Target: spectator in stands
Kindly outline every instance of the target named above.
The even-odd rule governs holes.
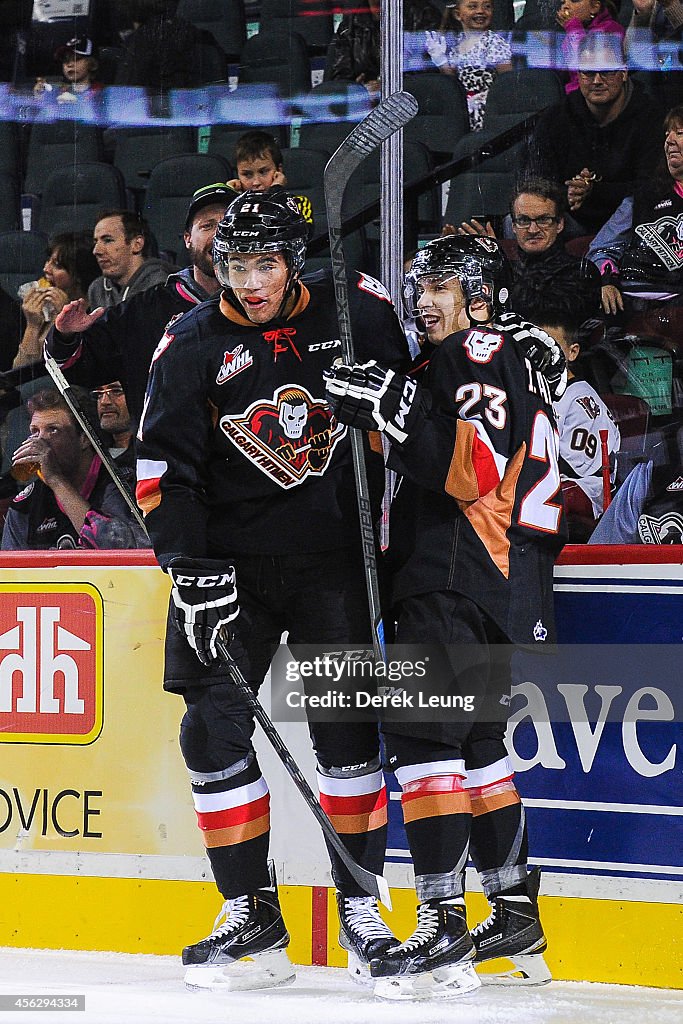
[[[286,179],[283,170],[283,159],[280,147],[274,137],[268,132],[256,130],[247,132],[239,138],[236,144],[233,163],[237,171],[238,177],[226,183],[237,192],[248,191],[264,191],[274,185],[286,186]]]
[[[151,236],[147,222],[137,214],[129,210],[110,210],[102,213],[95,226],[93,237],[93,251],[102,275],[94,280],[88,290],[88,301],[91,308],[113,306],[166,280],[169,274],[177,269],[167,261],[149,256]]]
[[[525,307],[531,305],[537,309],[537,299],[547,295],[549,290],[568,273],[578,273],[582,261],[566,251],[564,244],[563,233],[566,210],[566,201],[564,189],[555,182],[541,178],[530,178],[517,183],[510,196],[510,216],[512,229],[516,242],[516,251],[510,252],[513,281],[511,292],[512,309],[531,319]],[[456,229],[450,225],[445,225],[443,233],[472,234],[496,236],[492,226],[488,221],[485,225],[475,219],[463,223]],[[586,317],[599,313],[600,281],[597,269],[593,270],[584,260],[583,275],[593,280],[594,302],[586,313]]]
[[[67,302],[86,297],[91,284],[99,274],[99,267],[92,251],[92,237],[90,232],[59,233],[48,241],[48,256],[43,269],[43,277],[26,289],[22,286],[22,312],[27,323],[12,365],[14,369],[41,360],[44,340],[57,315]]]
[[[673,467],[669,464],[656,467],[652,460],[636,465],[627,476],[609,507],[605,512],[590,539],[591,544],[643,544],[678,545],[683,544],[683,473],[680,463]]]
[[[607,48],[598,48],[589,34],[580,51],[579,89],[542,113],[535,129],[525,161],[524,176],[540,175],[564,183],[571,217],[566,224],[570,237],[595,234],[614,212],[623,199],[648,179],[655,165],[659,150],[657,109],[637,82],[631,82],[622,56]],[[603,39],[601,45],[613,38],[608,36]]]
[[[578,66],[578,53],[580,45],[587,33],[596,32],[615,35],[621,41],[625,35],[625,29],[616,19],[617,12],[611,0],[561,0],[557,15],[557,21],[567,35],[562,45],[562,50],[569,77],[564,89],[568,93],[579,89]]]
[[[102,90],[102,84],[96,80],[95,76],[98,66],[92,40],[86,37],[77,37],[70,40],[55,52],[55,59],[62,64],[62,73],[66,86],[66,92],[76,98],[82,95],[96,93]]]
[[[17,475],[32,473],[36,475],[16,497],[7,511],[2,538],[2,550],[86,548],[124,548],[145,546],[148,542],[143,532],[132,517],[130,510],[60,393],[55,388],[47,388],[33,395],[27,402],[31,416],[29,436],[13,454],[12,470]],[[96,422],[92,398],[78,389],[77,398],[91,421]]]
[[[128,408],[125,392],[120,381],[116,380],[93,390],[92,394],[96,401],[99,426],[104,435],[111,438],[112,443],[109,448],[109,452],[122,478],[132,492],[135,493],[135,460],[133,440],[135,427]]]
[[[497,75],[511,70],[511,50],[507,40],[490,29],[493,16],[493,0],[456,0],[448,4],[440,30],[426,33],[426,48],[435,66],[443,73],[458,77],[466,92],[470,127],[475,132],[483,128],[485,106],[489,88]]]
[[[212,245],[216,228],[236,192],[225,183],[219,182],[202,187],[195,192],[190,203],[185,223],[184,240],[191,266],[169,276],[164,283],[135,294],[124,303],[87,313],[87,304],[82,300],[67,304],[56,319],[54,328],[47,336],[46,349],[62,367],[69,379],[92,388],[104,381],[119,380],[125,389],[131,415],[137,422],[141,415],[150,361],[158,342],[170,321],[221,291],[213,270]]]
[[[380,5],[379,0],[367,0],[367,10],[343,16],[328,49],[324,77],[324,81],[339,80],[354,82],[364,85],[372,96],[378,96],[380,89]]]
[[[588,254],[604,275],[603,308],[607,314],[631,313],[666,306],[683,306],[683,104],[670,110],[664,121],[664,159],[657,174],[633,197],[627,197],[612,217],[592,241]]]
[[[654,71],[646,72],[649,88],[663,112],[680,103],[683,95],[683,84],[679,57],[671,53],[659,55],[656,51],[660,43],[670,46],[683,39],[683,5],[677,0],[632,0],[633,12],[626,33],[626,52],[647,67],[649,55],[653,59]]]
[[[592,282],[568,269],[544,298],[531,288],[523,311],[526,317],[553,337],[559,344],[567,361],[568,385],[563,395],[554,404],[559,436],[559,468],[570,541],[576,543],[588,540],[603,510],[604,490],[602,468],[603,460],[600,430],[606,431],[611,485],[616,480],[616,457],[621,441],[619,430],[608,408],[591,385],[575,375],[574,368],[580,353],[579,328],[595,304],[595,291]]]
[[[202,84],[201,70],[197,65],[196,56],[197,48],[203,37],[202,32],[190,22],[176,15],[177,0],[127,0],[122,5],[123,10],[134,26],[134,30],[126,39],[124,53],[116,75],[116,84],[146,87],[153,93],[165,95],[170,89],[192,87]]]

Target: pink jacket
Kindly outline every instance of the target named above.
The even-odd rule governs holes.
[[[625,35],[625,28],[614,19],[607,8],[603,7],[586,28],[578,18],[571,18],[564,27],[565,37],[562,46],[562,50],[569,76],[569,80],[565,86],[565,92],[569,93],[578,89],[578,72],[570,69],[577,66],[579,46],[587,34],[597,31],[607,35],[617,35],[622,41]]]

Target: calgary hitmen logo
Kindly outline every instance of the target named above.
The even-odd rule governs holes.
[[[274,393],[272,402],[265,400],[254,402],[244,413],[224,416],[220,421],[221,428],[234,445],[262,472],[284,489],[288,489],[299,484],[310,475],[322,475],[329,465],[334,448],[346,433],[346,427],[335,420],[325,402],[313,398],[307,390],[299,385],[285,385]]]

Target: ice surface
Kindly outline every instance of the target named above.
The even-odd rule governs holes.
[[[2,1011],[0,1024],[67,1021],[71,1024],[249,1024],[680,1024],[683,1020],[683,992],[585,983],[559,982],[537,989],[486,988],[441,1005],[377,1002],[369,992],[354,985],[343,970],[332,968],[299,967],[294,985],[264,992],[227,994],[188,992],[182,984],[183,970],[178,958],[173,957],[0,948],[0,994],[85,995],[86,1011]]]

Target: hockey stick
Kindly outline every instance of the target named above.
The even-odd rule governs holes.
[[[332,846],[353,878],[363,890],[376,897],[390,910],[391,901],[388,883],[383,875],[377,875],[359,865],[346,848],[267,713],[250,687],[232,656],[223,637],[219,636],[216,641],[216,648],[234,684],[242,694],[295,785],[318,822],[328,843]]]
[[[120,477],[114,461],[102,443],[81,407],[71,387],[54,359],[46,353],[45,358],[45,365],[54,383],[104,465],[115,485],[121,494],[138,525],[147,533],[143,518],[128,489]]]
[[[343,361],[350,366],[354,361],[354,353],[345,262],[342,243],[342,204],[345,188],[351,175],[364,159],[384,141],[410,121],[418,111],[418,101],[408,92],[397,92],[386,98],[354,128],[328,161],[324,173],[324,185],[332,268]],[[386,661],[383,619],[381,609],[370,496],[361,435],[356,429],[350,428],[350,438],[360,523],[363,554],[375,659]]]

